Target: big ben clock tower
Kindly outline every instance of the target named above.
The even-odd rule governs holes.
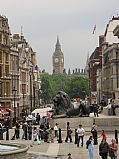
[[[53,74],[63,74],[64,68],[64,56],[61,50],[61,46],[59,42],[59,38],[57,36],[57,39],[55,51],[53,54]]]

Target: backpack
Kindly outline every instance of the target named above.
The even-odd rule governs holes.
[[[90,143],[91,145],[91,141],[89,140],[88,140],[86,142],[86,148],[87,150]]]

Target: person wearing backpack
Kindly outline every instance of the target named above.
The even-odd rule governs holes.
[[[89,153],[89,159],[94,159],[94,149],[93,138],[94,137],[90,136],[86,143],[86,148],[88,149]]]

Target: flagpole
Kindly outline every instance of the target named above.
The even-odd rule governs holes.
[[[96,24],[93,29],[94,41],[94,46],[97,46],[97,33]]]

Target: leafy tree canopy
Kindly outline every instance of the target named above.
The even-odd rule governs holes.
[[[63,74],[64,75],[60,74],[54,75],[56,74],[50,75],[46,73],[42,73],[44,74],[41,74],[41,95],[43,96],[41,96],[45,103],[47,103],[51,102],[54,96],[56,95],[58,91],[63,91],[67,93],[70,97],[71,99],[73,98],[77,98],[79,97],[83,99],[88,95],[88,79],[83,77],[77,76],[73,75],[75,76]]]

